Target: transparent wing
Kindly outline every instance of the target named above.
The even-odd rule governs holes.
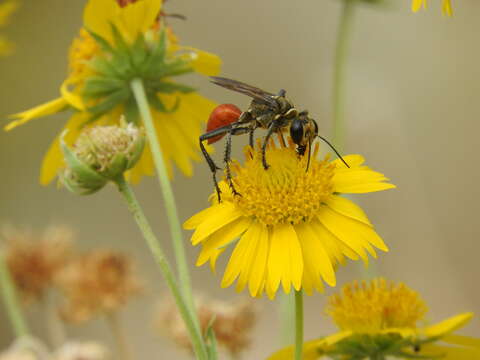
[[[275,109],[278,109],[278,104],[274,97],[275,95],[255,87],[236,80],[220,77],[215,77],[211,77],[211,82],[215,84],[223,87],[233,91],[239,92],[253,98],[270,106]]]

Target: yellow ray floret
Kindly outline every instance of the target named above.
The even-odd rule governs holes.
[[[422,8],[426,9],[427,7],[427,0],[412,0],[411,7],[413,12],[417,12]],[[451,0],[442,0],[442,11],[444,15],[451,16],[453,15],[452,5],[451,4]]]
[[[304,289],[310,295],[314,290],[323,291],[323,281],[333,287],[336,283],[334,268],[348,259],[368,261],[368,254],[377,257],[375,248],[388,252],[387,246],[378,235],[362,209],[348,199],[341,197],[340,193],[365,193],[394,188],[383,174],[374,171],[365,166],[363,157],[356,155],[345,156],[349,169],[341,161],[317,160],[318,145],[306,172],[307,158],[298,156],[293,145],[278,148],[273,145],[267,149],[267,157],[270,167],[266,172],[263,167],[260,149],[246,148],[246,161],[244,165],[232,163],[234,187],[242,196],[234,196],[226,180],[219,183],[223,199],[219,204],[214,195],[212,205],[186,221],[183,227],[194,230],[191,240],[193,245],[201,244],[202,248],[197,262],[199,266],[209,261],[214,270],[217,257],[232,243],[236,243],[223,276],[222,287],[227,287],[237,281],[237,290],[241,291],[248,286],[251,296],[258,296],[265,292],[272,299],[280,286],[287,294],[292,287],[296,290]]]

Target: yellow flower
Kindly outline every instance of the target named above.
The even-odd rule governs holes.
[[[422,8],[426,8],[427,6],[427,0],[412,0],[412,10],[413,12],[417,12]],[[450,0],[443,0],[442,5],[442,10],[443,14],[448,16],[452,16],[453,12]]]
[[[368,193],[396,187],[386,182],[385,176],[363,165],[364,159],[361,155],[350,155],[343,157],[350,167],[346,167],[340,160],[329,161],[328,156],[323,160],[317,160],[318,143],[314,151],[310,165],[307,172],[307,157],[298,157],[293,144],[277,148],[272,142],[266,154],[270,168],[265,171],[262,164],[260,146],[254,151],[247,146],[245,164],[232,163],[234,186],[241,196],[234,196],[225,180],[219,184],[222,192],[222,203],[216,203],[216,196],[212,195],[212,205],[189,219],[183,226],[187,229],[196,229],[191,239],[193,245],[201,244],[202,248],[197,263],[198,267],[210,260],[213,271],[217,257],[229,246],[240,237],[231,256],[222,281],[222,287],[229,287],[238,277],[237,290],[242,291],[248,283],[251,296],[259,296],[265,291],[272,299],[281,283],[286,294],[290,291],[292,285],[296,290],[303,289],[310,295],[314,290],[323,291],[322,279],[331,286],[336,285],[335,266],[344,262],[346,257],[355,260],[361,259],[368,264],[368,254],[376,258],[375,247],[383,251],[389,250],[377,234],[364,212],[354,203],[339,194],[344,193]]]
[[[7,25],[9,18],[13,12],[17,9],[18,5],[17,1],[11,0],[6,0],[0,3],[0,27]],[[4,37],[0,35],[0,56],[4,56],[10,54],[12,50],[12,44]]]
[[[474,316],[471,312],[457,315],[430,326],[419,327],[418,323],[423,320],[428,308],[418,294],[402,283],[396,284],[381,278],[368,282],[346,284],[340,294],[331,296],[326,312],[333,320],[339,328],[340,332],[318,339],[306,342],[304,346],[304,359],[313,360],[323,358],[360,359],[383,359],[392,358],[399,359],[420,358],[424,359],[473,360],[480,359],[480,339],[457,335],[452,333],[462,327]],[[293,358],[293,347],[288,347],[270,356],[268,360],[286,360]]]
[[[129,87],[130,76],[144,79],[160,143],[170,174],[173,174],[173,161],[186,176],[192,176],[192,160],[201,160],[198,151],[198,138],[202,131],[204,124],[215,104],[195,92],[193,88],[173,82],[174,76],[193,71],[206,75],[214,75],[219,72],[221,60],[215,55],[189,47],[179,46],[173,32],[157,19],[161,9],[161,0],[142,0],[118,3],[114,0],[89,0],[84,11],[84,26],[70,48],[69,61],[69,73],[60,88],[61,97],[12,116],[15,120],[4,128],[10,130],[33,119],[68,110],[74,112],[63,129],[68,131],[64,139],[67,145],[72,145],[79,135],[81,129],[94,123],[102,125],[117,125],[122,113],[130,123],[139,121],[138,112]],[[58,134],[44,158],[39,181],[45,185],[53,180],[64,165]],[[151,152],[147,145],[147,150],[134,168],[126,174],[132,182],[138,182],[143,175],[154,175],[154,170]]]

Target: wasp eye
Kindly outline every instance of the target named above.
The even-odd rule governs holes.
[[[290,128],[290,135],[292,139],[295,144],[301,144],[303,139],[304,132],[304,128],[303,123],[300,119],[297,118],[292,121]]]

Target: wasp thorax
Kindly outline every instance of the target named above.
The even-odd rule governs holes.
[[[81,133],[72,150],[62,143],[62,149],[64,153],[67,167],[62,175],[62,179],[67,188],[74,192],[83,194],[90,193],[98,190],[102,187],[110,180],[114,181],[126,171],[134,166],[142,154],[145,142],[143,132],[137,128],[132,123],[127,126],[99,126],[86,129]]]
[[[242,166],[236,163],[231,166],[234,173],[233,181],[236,189],[242,196],[233,196],[225,183],[221,183],[222,191],[222,200],[233,201],[245,215],[253,217],[267,225],[274,225],[284,223],[297,224],[310,221],[314,219],[323,203],[333,195],[333,185],[332,180],[334,173],[335,165],[328,162],[328,159],[322,160],[315,159],[316,149],[311,161],[309,171],[306,171],[307,157],[299,157],[295,149],[295,144],[290,141],[290,146],[278,148],[272,144],[267,148],[267,157],[271,166],[265,172],[262,162],[262,154],[259,146],[254,150],[248,147],[247,162]]]

